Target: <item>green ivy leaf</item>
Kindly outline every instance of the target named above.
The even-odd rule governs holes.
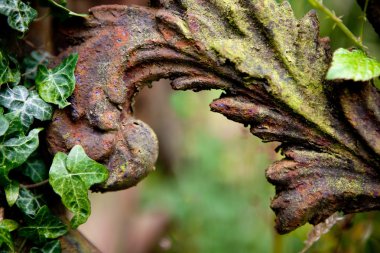
[[[36,78],[38,66],[42,64],[45,65],[47,64],[49,59],[51,56],[48,52],[44,51],[32,51],[30,55],[29,55],[23,59],[22,65],[24,72],[24,76],[26,80],[27,85],[26,86],[24,82],[24,86],[30,87],[35,84],[34,83],[34,79]]]
[[[19,196],[19,192],[20,188],[19,183],[16,181],[11,181],[10,183],[6,185],[4,189],[5,191],[6,199],[9,206],[12,207],[16,202]]]
[[[3,228],[7,229],[10,233],[11,232],[17,229],[19,226],[17,222],[13,220],[7,219],[5,219],[0,221],[0,227]]]
[[[12,58],[10,58],[7,56],[1,50],[0,52],[0,85],[4,84],[5,83],[18,83],[20,79],[20,73],[18,68],[17,67],[13,68],[11,68],[10,63],[10,59],[12,62]],[[17,66],[17,62],[14,62],[16,66]],[[1,4],[1,0],[0,1],[0,6]]]
[[[25,189],[26,188],[21,188],[19,193],[19,197],[16,202],[16,206],[26,215],[28,216],[35,217],[37,214],[38,210],[40,210],[45,204],[43,200],[42,195],[36,195],[29,190]]]
[[[11,232],[18,228],[18,224],[16,221],[7,219],[3,219],[5,220],[0,221],[0,247],[4,247],[4,244],[7,249],[7,252],[15,252],[14,249],[13,240],[10,233]]]
[[[20,136],[24,136],[27,130],[23,125],[20,118],[18,113],[16,112],[11,112],[4,115],[9,124],[9,126],[7,130],[4,135],[4,139],[6,139],[11,136],[16,136],[16,135]]]
[[[23,86],[17,86],[12,89],[7,88],[0,93],[0,105],[1,105],[7,108],[12,112],[14,112],[18,114],[24,127],[27,128],[32,124],[35,118],[41,120],[50,120],[52,116],[53,111],[51,106],[42,100],[39,96],[36,91],[31,91],[29,92],[27,88]]]
[[[37,11],[32,8],[28,5],[19,0],[0,0],[0,14],[2,14],[8,17],[8,23],[10,27],[23,33],[27,31],[30,24],[38,15]]]
[[[2,136],[8,131],[9,127],[9,123],[7,119],[2,115],[2,112],[0,115],[0,136]]]
[[[33,156],[28,159],[21,169],[21,173],[26,176],[30,178],[34,183],[38,183],[48,179],[48,171],[44,161],[37,156]]]
[[[0,183],[4,185],[11,183],[8,178],[8,173],[13,169],[23,164],[33,152],[38,148],[39,142],[38,133],[43,129],[39,128],[40,129],[34,129],[30,132],[28,136],[23,136],[9,139],[3,143],[0,143]]]
[[[61,253],[61,245],[59,240],[54,240],[45,244],[42,248],[38,248],[34,247],[31,249],[30,253]]]
[[[19,235],[39,243],[46,242],[47,239],[55,239],[66,234],[68,230],[65,224],[57,217],[52,214],[47,206],[43,206],[43,207],[39,209],[35,217],[29,217],[27,216],[26,220],[27,226],[21,227],[18,231]]]
[[[49,174],[49,181],[56,193],[61,196],[63,204],[71,211],[72,211],[74,215],[71,221],[71,227],[76,228],[81,224],[85,223],[89,216],[91,211],[90,203],[88,197],[88,189],[94,184],[104,182],[108,177],[108,171],[105,166],[96,162],[88,157],[81,146],[77,145],[70,151],[69,155],[60,152],[55,155]]]
[[[359,50],[354,50],[350,51],[346,49],[340,48],[334,52],[333,59],[332,63],[327,73],[326,78],[328,80],[335,80],[339,79],[359,81],[367,81],[380,76],[380,62],[367,56],[363,51]]]
[[[73,54],[68,57],[62,61],[60,65],[53,69],[48,69],[45,65],[40,65],[38,69],[36,80],[37,89],[39,94],[44,101],[55,104],[59,106],[59,108],[63,108],[70,104],[67,102],[67,98],[73,93],[75,85],[75,77],[74,72],[78,59],[78,54]]]

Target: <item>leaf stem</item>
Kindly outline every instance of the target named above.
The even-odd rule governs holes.
[[[69,15],[81,17],[86,18],[90,17],[89,16],[88,14],[82,14],[76,13],[57,3],[53,0],[49,0],[47,1],[51,3],[55,6],[68,12]]]
[[[321,11],[335,22],[335,23],[350,40],[352,40],[355,45],[362,50],[365,51],[366,47],[363,45],[362,41],[353,34],[344,24],[340,18],[336,16],[334,12],[329,9],[324,5],[323,4],[321,0],[308,0],[311,5],[317,9]]]
[[[39,22],[43,20],[49,16],[50,15],[50,11],[47,12],[43,15],[35,19],[33,22]]]
[[[362,43],[363,42],[364,32],[364,26],[367,20],[366,14],[367,12],[369,1],[370,0],[366,0],[365,5],[363,10],[362,23],[360,29],[360,34],[359,39]]]
[[[45,185],[49,183],[49,182],[48,178],[47,180],[42,181],[38,183],[27,185],[25,185],[21,184],[20,187],[27,189],[31,189],[39,187]]]

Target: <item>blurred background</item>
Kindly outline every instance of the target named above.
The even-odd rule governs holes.
[[[285,236],[278,236],[274,230],[274,214],[269,207],[271,199],[274,195],[274,188],[265,180],[265,170],[271,162],[281,157],[273,151],[277,144],[264,144],[241,125],[227,120],[222,116],[209,111],[208,104],[221,94],[215,91],[198,93],[188,92],[172,92],[166,79],[154,84],[152,89],[145,88],[141,93],[136,104],[137,115],[154,129],[160,141],[160,157],[155,171],[136,187],[122,192],[102,194],[91,194],[92,206],[92,214],[88,222],[79,229],[104,253],[148,253],[152,252],[193,253],[262,252],[287,253],[300,252],[304,247],[304,242],[313,226],[307,225]],[[348,216],[317,242],[308,252],[380,252],[380,215],[374,212]],[[354,0],[331,1],[325,0],[325,4],[343,18],[345,24],[357,35],[359,30],[361,12]],[[330,36],[333,49],[340,47],[350,48],[353,44],[321,13],[321,37]],[[68,7],[78,12],[86,12],[88,8],[95,5],[116,3],[146,5],[148,1],[130,0],[108,0],[72,0]],[[379,39],[370,26],[366,24],[364,40],[372,55],[380,59]],[[312,8],[306,0],[292,0],[291,3],[298,19]]]

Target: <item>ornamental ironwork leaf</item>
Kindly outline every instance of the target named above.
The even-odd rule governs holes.
[[[75,144],[81,144],[90,157],[107,165],[112,180],[96,189],[101,191],[116,190],[134,185],[152,170],[157,154],[157,140],[147,125],[135,119],[133,113],[133,100],[142,87],[162,78],[170,78],[173,89],[184,90],[222,89],[226,92],[210,104],[212,110],[250,127],[251,132],[266,142],[275,141],[281,142],[278,150],[284,155],[283,159],[273,164],[266,172],[267,179],[276,186],[276,194],[271,206],[277,215],[276,228],[281,233],[286,233],[308,222],[316,225],[338,210],[347,213],[379,209],[380,178],[377,169],[380,163],[380,95],[370,82],[352,86],[351,80],[340,84],[325,81],[326,72],[331,61],[328,39],[319,38],[319,23],[313,10],[300,20],[296,19],[289,4],[285,2],[280,4],[273,0],[217,0],[162,0],[152,2],[152,8],[120,6],[99,6],[90,10],[90,16],[83,24],[83,28],[68,28],[65,32],[68,40],[76,43],[71,47],[67,47],[60,57],[76,52],[81,56],[76,69],[77,86],[71,98],[70,110],[56,110],[47,134],[50,150],[54,153],[64,150],[68,152]]]

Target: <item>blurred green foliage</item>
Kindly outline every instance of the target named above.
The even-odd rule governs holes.
[[[308,232],[312,229],[312,225],[306,225],[285,236],[277,235],[273,228],[274,224],[274,213],[269,209],[271,199],[274,195],[274,189],[265,179],[265,170],[272,160],[280,158],[273,151],[273,145],[260,143],[258,139],[250,136],[248,129],[244,129],[231,125],[218,127],[219,122],[227,120],[208,112],[207,105],[211,100],[219,96],[218,92],[196,94],[189,92],[177,92],[172,94],[171,103],[181,121],[184,133],[181,140],[184,156],[179,167],[173,169],[172,177],[167,175],[159,165],[156,172],[149,176],[142,184],[142,207],[149,209],[161,209],[170,213],[174,221],[168,235],[173,245],[167,252],[157,248],[157,252],[189,253],[260,252],[289,253],[300,252],[303,248]],[[375,212],[354,215],[337,224],[328,234],[324,235],[308,252],[335,253],[380,252],[380,214]],[[361,11],[354,0],[334,1],[323,2],[339,16],[343,16],[343,21],[356,35],[359,31]],[[352,44],[341,31],[334,27],[332,21],[327,19],[321,13],[321,37],[330,36],[333,50],[341,47],[350,48]],[[365,27],[364,44],[368,46],[371,55],[380,59],[379,38],[368,23]],[[312,8],[306,0],[290,0],[296,15],[299,19]]]

